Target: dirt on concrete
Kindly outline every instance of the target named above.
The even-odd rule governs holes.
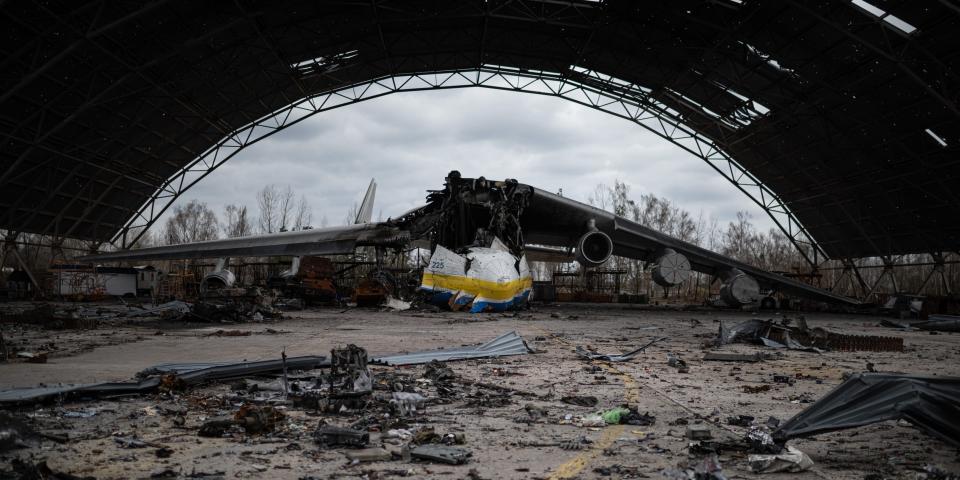
[[[372,356],[481,343],[515,329],[537,353],[513,357],[447,362],[455,379],[440,380],[423,365],[403,367],[372,366],[375,399],[362,408],[328,412],[283,400],[278,375],[211,384],[184,390],[165,389],[153,394],[27,406],[8,410],[42,435],[25,447],[0,452],[0,469],[33,468],[43,460],[51,471],[101,478],[488,478],[664,478],[662,471],[696,462],[704,453],[689,448],[688,428],[705,427],[716,441],[741,439],[749,427],[728,424],[727,417],[750,416],[760,425],[772,417],[785,421],[842,382],[845,374],[869,371],[960,376],[960,337],[950,333],[906,332],[879,327],[879,318],[859,315],[806,314],[807,324],[847,334],[897,336],[904,338],[904,352],[807,352],[741,344],[707,347],[703,344],[716,336],[720,321],[732,323],[752,318],[780,318],[780,314],[702,310],[643,310],[563,305],[502,314],[324,309],[289,312],[285,319],[271,323],[187,324],[154,321],[118,322],[70,331],[7,324],[1,327],[7,345],[39,351],[48,343],[56,346],[44,364],[12,360],[0,366],[2,388],[130,380],[142,369],[161,363],[260,360],[302,355],[329,355],[332,348],[355,343]],[[957,450],[904,422],[889,422],[789,442],[815,461],[810,471],[781,474],[751,474],[745,453],[722,451],[718,459],[726,478],[915,478],[930,464],[952,472],[960,469]],[[472,453],[467,462],[457,466],[406,458],[408,434],[422,444],[447,443]],[[369,435],[368,447],[384,448],[388,453],[319,444],[313,435],[322,425],[357,428]],[[197,434],[211,419],[238,418],[238,410],[270,406],[269,428],[227,428],[212,437]],[[588,346],[602,353],[624,353],[659,337],[665,337],[626,363],[587,361],[574,353],[575,346]],[[640,419],[633,423],[595,426],[585,418],[624,405]],[[399,389],[428,399],[415,413],[398,414],[386,398]],[[724,353],[767,353],[762,361],[703,362],[704,348]],[[289,372],[292,380],[310,378],[311,372]],[[680,358],[687,367],[670,366],[668,357]]]

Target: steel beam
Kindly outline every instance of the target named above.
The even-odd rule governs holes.
[[[764,210],[811,266],[829,258],[780,198],[710,139],[698,133],[643,87],[586,69],[565,73],[522,70],[485,64],[481,69],[459,70],[383,77],[305,98],[232,132],[168,179],[113,237],[111,243],[126,239],[118,246],[128,249],[166,210],[185,191],[218,168],[244,148],[318,113],[399,92],[477,87],[528,93],[557,97],[629,120],[676,145],[704,161]],[[135,229],[140,230],[132,236],[128,234]]]

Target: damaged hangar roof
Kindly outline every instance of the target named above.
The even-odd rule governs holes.
[[[948,2],[879,1],[781,1],[575,2],[542,0],[329,2],[237,2],[228,4],[163,0],[125,3],[11,0],[0,9],[2,72],[0,83],[0,228],[99,241],[109,240],[154,196],[176,196],[180,191],[165,182],[231,133],[300,99],[374,79],[429,72],[451,72],[490,67],[549,72],[573,79],[586,68],[613,78],[593,86],[614,93],[626,83],[640,86],[689,126],[712,141],[778,195],[832,258],[960,249],[960,189],[957,53],[960,11]]]

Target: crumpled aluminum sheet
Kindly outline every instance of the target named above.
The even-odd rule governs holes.
[[[645,345],[632,351],[621,354],[604,354],[593,352],[581,346],[576,347],[575,352],[580,356],[590,360],[597,360],[615,362],[623,362],[628,361],[635,357],[638,354],[645,351],[645,349],[660,341],[666,340],[669,337],[660,337],[654,339]]]
[[[960,447],[960,377],[921,376],[873,373],[863,373],[854,375],[809,407],[783,424],[772,434],[775,441],[782,443],[789,439],[862,426],[889,420],[903,419],[932,435],[956,447]]]
[[[407,354],[387,356],[374,358],[370,363],[388,365],[393,366],[423,364],[436,360],[441,362],[446,361],[519,355],[523,355],[532,352],[523,339],[516,331],[510,331],[478,346],[435,350],[416,352]]]
[[[111,382],[92,384],[68,384],[53,386],[8,389],[0,391],[0,406],[36,403],[56,398],[93,397],[108,395],[122,395],[150,393],[162,383],[159,377],[154,376],[138,382]],[[168,373],[176,372],[178,379],[188,385],[213,380],[222,380],[280,371],[283,367],[283,360],[266,360],[261,361],[226,364],[188,364],[193,367],[201,367],[190,370],[183,368],[177,370],[178,364],[167,364]],[[329,359],[322,356],[287,357],[286,366],[290,369],[309,369],[329,366]]]
[[[787,446],[783,452],[776,454],[752,454],[748,456],[749,467],[752,472],[759,473],[775,473],[782,472],[795,473],[805,471],[811,468],[814,463],[808,455],[792,446]]]

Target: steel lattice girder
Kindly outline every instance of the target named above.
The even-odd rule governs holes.
[[[12,0],[0,12],[6,34],[0,42],[4,75],[0,80],[0,228],[96,241],[111,239],[123,225],[146,224],[160,205],[152,199],[184,192],[177,176],[186,167],[201,171],[212,147],[221,159],[229,148],[222,141],[277,112],[299,101],[390,78],[488,70],[553,73],[580,87],[570,92],[595,109],[621,95],[633,101],[617,80],[642,91],[666,117],[656,129],[670,132],[676,119],[699,139],[683,141],[726,174],[742,186],[760,203],[787,216],[780,226],[813,257],[851,257],[952,250],[960,246],[960,226],[953,219],[960,197],[954,186],[960,178],[960,121],[954,93],[960,88],[952,53],[958,50],[960,15],[948,5],[889,0],[880,9],[847,2],[675,2],[650,5],[627,1],[470,0],[285,3],[245,0],[226,6],[173,0],[108,6],[104,1],[40,3]],[[821,248],[804,246],[812,235]],[[529,87],[498,87],[525,92]]]
[[[813,252],[825,259],[824,253],[776,195],[711,141],[684,124],[667,106],[656,100],[648,89],[590,71],[580,71],[576,81],[559,73],[523,71],[494,66],[488,66],[479,70],[444,72],[383,78],[337,90],[301,100],[232,133],[164,183],[112,240],[126,247],[136,242],[147,228],[187,189],[219,167],[241,150],[281,130],[321,112],[399,92],[476,87],[531,93],[558,97],[632,121],[702,159],[766,211],[809,262],[814,263]]]

